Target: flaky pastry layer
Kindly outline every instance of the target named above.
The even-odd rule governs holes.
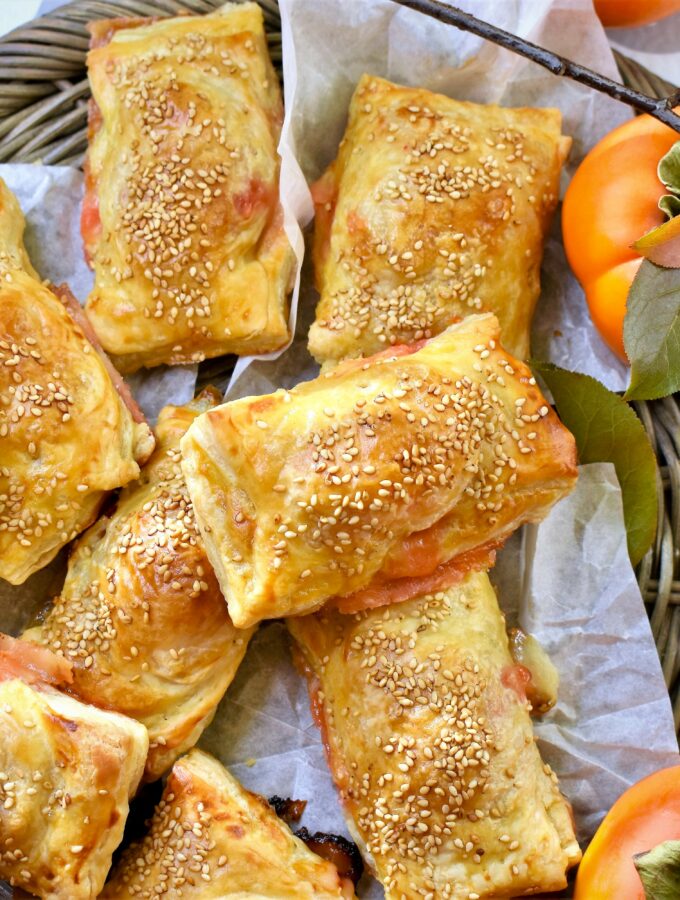
[[[262,353],[280,347],[288,340],[287,299],[295,259],[284,231],[280,202],[277,146],[282,116],[280,88],[269,58],[260,7],[254,3],[226,4],[211,14],[156,20],[105,20],[92,24],[93,46],[87,58],[93,99],[82,224],[85,247],[95,272],[95,285],[85,307],[101,342],[122,371],[168,363],[190,363],[226,353]]]
[[[131,716],[144,724],[149,732],[150,748],[145,770],[146,780],[158,779],[182,753],[194,745],[212,718],[245,653],[253,629],[239,630],[234,627],[200,537],[180,466],[179,441],[193,420],[219,400],[219,393],[209,389],[185,407],[164,407],[157,426],[157,449],[142,471],[140,479],[123,490],[114,511],[98,520],[75,545],[63,589],[40,624],[30,629],[25,636],[46,645],[73,665],[73,691],[85,701]]]
[[[247,627],[264,618],[306,613],[337,597],[346,610],[387,603],[424,590],[420,579],[435,578],[438,587],[467,569],[491,564],[490,550],[524,522],[542,519],[552,504],[574,486],[577,472],[574,440],[546,402],[528,368],[500,347],[498,321],[490,314],[470,317],[429,341],[364,360],[348,360],[318,379],[264,396],[243,398],[208,411],[194,422],[181,442],[183,468],[207,551],[237,627]]]
[[[491,311],[499,318],[503,346],[522,359],[528,355],[530,325],[539,290],[543,243],[558,197],[560,172],[570,141],[560,136],[561,116],[557,109],[509,108],[463,102],[423,89],[405,87],[365,74],[360,80],[350,104],[348,124],[336,159],[312,189],[316,208],[314,256],[316,279],[321,296],[309,337],[310,352],[321,362],[369,355],[396,343],[406,343],[441,332],[453,321],[474,312]]]
[[[444,900],[511,897],[565,888],[567,871],[581,859],[569,805],[560,793],[555,775],[540,759],[520,678],[510,653],[503,618],[487,575],[476,572],[455,588],[352,616],[328,610],[287,621],[309,679],[313,710],[322,730],[330,766],[354,835],[384,886],[387,900],[407,900],[429,896]]]

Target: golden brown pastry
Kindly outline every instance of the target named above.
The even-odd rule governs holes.
[[[510,655],[503,619],[486,573],[471,573],[462,584],[435,594],[349,617],[330,610],[288,622],[307,670],[313,707],[323,732],[329,763],[354,835],[385,888],[386,900],[498,898],[559,889],[566,886],[565,872],[580,859],[569,806],[560,793],[554,773],[542,762],[534,740],[522,678]]]
[[[342,883],[335,867],[310,851],[277,816],[264,799],[245,790],[214,758],[199,750],[193,750],[175,763],[148,833],[143,841],[128,847],[100,897],[109,900],[128,898],[224,898],[289,900],[324,900],[328,898],[355,897],[351,886]]]
[[[0,878],[46,900],[93,900],[98,897],[111,864],[112,853],[121,841],[129,803],[141,777],[149,741],[144,727],[133,720],[83,704],[52,686],[69,680],[68,667],[43,648],[2,636],[0,649]]]
[[[102,344],[123,372],[164,363],[190,363],[226,353],[262,353],[278,348],[288,340],[287,299],[295,259],[283,229],[277,150],[282,114],[279,85],[268,55],[261,10],[256,3],[226,4],[210,15],[159,20],[103,20],[90,25],[93,41],[87,60],[92,96],[82,229],[86,252],[94,267],[95,285],[85,307]]]
[[[541,519],[553,503],[573,487],[577,475],[574,440],[545,401],[528,369],[499,346],[497,320],[489,314],[470,317],[426,343],[396,349],[367,360],[349,360],[317,379],[273,394],[230,402],[198,417],[182,440],[183,468],[205,544],[236,625],[244,628],[264,618],[308,612],[335,596],[346,612],[393,601],[444,586],[471,566],[490,565],[490,551],[522,523]]]
[[[77,543],[72,554],[64,587],[44,621],[24,636],[46,645],[73,665],[73,690],[85,701],[131,716],[146,725],[151,743],[144,777],[152,781],[168,769],[181,753],[193,746],[213,717],[215,709],[230,684],[243,657],[253,630],[235,630],[199,535],[180,467],[179,440],[191,422],[220,399],[219,392],[208,390],[185,407],[167,406],[160,414],[157,430],[158,447],[137,481],[122,492],[114,512],[99,519]]]
[[[321,296],[309,338],[310,351],[320,362],[369,355],[395,343],[406,343],[439,333],[454,321],[473,312],[490,311],[498,315],[504,347],[520,358],[528,356],[530,324],[538,294],[543,241],[558,198],[560,168],[570,141],[560,136],[561,115],[557,109],[513,109],[462,102],[426,90],[399,86],[374,76],[363,75],[351,100],[348,125],[335,162],[312,188],[316,209],[314,257],[317,283]]]
[[[143,462],[153,450],[153,436],[111,364],[93,347],[77,318],[79,307],[66,288],[52,289],[39,281],[23,247],[24,218],[15,198],[0,179],[0,577],[16,585],[25,581],[30,574],[48,564],[60,549],[93,521],[106,493],[138,476],[138,462]]]

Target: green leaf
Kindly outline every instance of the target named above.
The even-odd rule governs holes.
[[[632,245],[637,252],[655,264],[667,268],[680,268],[680,216],[666,221],[645,234]]]
[[[671,219],[680,213],[680,198],[673,195],[680,195],[680,142],[678,140],[660,160],[657,169],[659,179],[671,194],[662,196],[658,203],[659,208]]]
[[[659,179],[670,192],[676,194],[680,194],[680,141],[676,141],[658,163],[657,172]]]
[[[667,396],[680,389],[680,270],[660,267],[644,259],[629,291],[623,329],[624,347],[631,366],[631,378],[625,399],[646,400]]]
[[[629,554],[633,565],[637,564],[649,548],[655,536],[657,519],[657,472],[655,456],[644,427],[632,408],[621,398],[592,377],[559,368],[549,363],[531,362],[532,366],[543,379],[552,393],[559,416],[575,438],[581,463],[602,462],[613,462],[622,492],[624,517],[627,533]]]
[[[666,194],[659,199],[658,204],[659,209],[670,219],[680,214],[680,197],[672,194]]]
[[[677,900],[680,896],[680,840],[671,840],[660,844],[648,852],[634,855],[633,859],[643,885],[646,900]]]

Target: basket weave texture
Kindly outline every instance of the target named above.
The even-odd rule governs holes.
[[[223,0],[74,0],[48,16],[40,17],[0,39],[0,162],[41,162],[45,164],[81,165],[86,147],[87,102],[89,93],[85,62],[89,39],[85,24],[94,19],[122,16],[166,16],[181,12],[206,13],[222,4]],[[658,401],[634,404],[655,448],[658,464],[659,517],[655,543],[638,567],[637,574],[674,708],[676,731],[680,726],[680,410],[676,396]],[[628,58],[615,52],[621,76],[627,84],[652,96],[668,96],[674,87]],[[277,0],[258,0],[264,12],[270,53],[279,74],[281,63],[280,19]],[[202,363],[198,382],[223,378],[233,367],[233,357]]]

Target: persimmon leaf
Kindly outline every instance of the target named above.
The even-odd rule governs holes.
[[[680,141],[676,141],[667,152],[660,160],[657,167],[658,178],[671,193],[680,194]]]
[[[646,853],[637,854],[633,857],[634,863],[642,881],[646,900],[676,900],[680,895],[680,840],[671,840],[662,843]]]
[[[631,246],[647,259],[659,266],[670,268],[680,268],[680,217],[675,217],[654,228],[641,237]],[[675,198],[679,203],[680,198]]]
[[[659,208],[671,219],[680,213],[680,166],[680,141],[677,141],[661,159],[657,167],[657,174],[660,180],[670,193],[661,197],[658,203]]]
[[[629,290],[623,329],[624,347],[631,366],[631,378],[625,399],[647,400],[667,396],[680,389],[680,270],[660,267],[644,259]]]
[[[659,199],[658,204],[659,209],[670,219],[680,214],[680,197],[673,194],[666,194]]]
[[[654,453],[643,425],[629,404],[592,377],[562,369],[552,364],[532,361],[531,365],[546,383],[552,394],[559,416],[575,438],[581,463],[602,462],[613,462],[621,488],[629,554],[633,565],[637,564],[649,548],[655,536],[657,519],[657,507],[656,462]]]

